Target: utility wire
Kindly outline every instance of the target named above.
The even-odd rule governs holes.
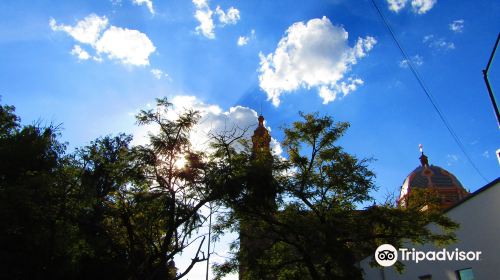
[[[407,63],[413,75],[414,75],[423,91],[435,110],[456,143],[459,148],[465,156],[468,161],[478,174],[485,182],[489,182],[486,178],[480,171],[474,163],[466,151],[464,146],[462,142],[451,126],[447,119],[439,108],[437,102],[428,89],[423,80],[414,66],[411,60],[403,48],[396,36],[394,31],[378,6],[375,0],[371,0],[377,12],[380,16],[382,20],[389,32],[391,36]]]

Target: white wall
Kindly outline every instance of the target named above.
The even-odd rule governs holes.
[[[386,268],[382,272],[380,268],[373,268],[369,266],[371,256],[365,259],[360,263],[365,272],[365,279],[370,280],[383,279],[387,280],[398,279],[409,279],[418,280],[420,276],[431,274],[433,279],[444,279],[453,280],[457,279],[455,272],[457,270],[468,268],[472,268],[475,278],[488,280],[493,279],[500,279],[500,181],[497,180],[495,184],[447,212],[447,216],[460,224],[460,228],[455,232],[459,242],[449,245],[446,249],[452,252],[456,248],[463,251],[481,251],[482,253],[479,261],[424,261],[417,264],[414,262],[402,262],[406,265],[403,274],[398,274],[392,267]],[[437,248],[431,245],[417,246],[408,243],[405,248],[414,248],[421,251],[439,250],[443,248]]]

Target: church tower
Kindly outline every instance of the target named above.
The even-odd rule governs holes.
[[[266,275],[259,270],[260,264],[265,257],[266,252],[272,245],[269,233],[266,229],[266,224],[262,220],[262,216],[273,216],[276,211],[276,188],[272,173],[273,159],[270,146],[271,138],[269,131],[264,127],[264,118],[261,114],[258,118],[258,125],[252,137],[252,152],[249,167],[247,171],[247,182],[248,192],[245,201],[245,209],[240,215],[240,229],[239,280],[250,279],[276,279],[271,275]],[[253,213],[259,213],[257,216]]]
[[[272,170],[273,158],[270,145],[271,139],[271,135],[264,125],[264,118],[261,114],[258,118],[258,126],[254,131],[252,138],[252,145],[251,166],[248,172],[248,185],[251,192],[250,194],[253,200],[254,199],[262,202],[262,208],[270,208],[275,210],[276,206],[275,204],[276,192],[273,182]]]
[[[252,159],[254,160],[258,158],[263,159],[267,158],[271,158],[271,152],[270,147],[271,137],[268,130],[264,127],[264,118],[261,114],[258,118],[258,127],[254,131],[252,138]]]

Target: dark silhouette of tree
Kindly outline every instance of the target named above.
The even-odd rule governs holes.
[[[166,99],[159,99],[157,111],[142,111],[137,117],[139,124],[157,124],[160,132],[151,135],[150,144],[130,147],[131,137],[123,134],[114,137],[108,136],[96,140],[72,154],[65,155],[65,145],[57,141],[58,133],[56,127],[35,125],[21,126],[12,106],[0,106],[0,210],[0,218],[4,226],[0,230],[0,273],[3,279],[179,279],[186,275],[196,263],[206,259],[201,247],[205,239],[203,235],[197,236],[197,232],[205,218],[199,209],[214,198],[206,184],[204,155],[191,149],[189,134],[192,127],[198,120],[198,112],[187,111],[172,120],[165,117],[171,105]],[[186,271],[178,271],[173,260],[175,256],[191,245],[198,249]],[[181,159],[185,159],[185,165],[177,164]]]
[[[57,127],[50,125],[44,128],[39,124],[20,126],[20,118],[15,115],[13,106],[0,106],[0,222],[2,226],[0,230],[0,277],[4,279],[40,279],[47,275],[52,276],[63,274],[72,266],[70,256],[75,234],[73,228],[66,226],[66,194],[69,188],[70,175],[64,167],[68,160],[64,155],[65,145],[57,141],[58,131]]]
[[[378,244],[389,243],[398,246],[406,239],[417,242],[448,242],[453,240],[452,230],[457,225],[443,216],[431,193],[416,194],[405,209],[387,203],[358,210],[357,205],[372,200],[368,193],[375,188],[373,183],[374,173],[368,169],[369,160],[355,158],[335,143],[348,129],[348,123],[335,123],[332,118],[301,113],[303,119],[285,130],[284,148],[289,159],[272,158],[268,150],[260,155],[253,152],[244,132],[232,131],[213,135],[210,152],[194,151],[189,139],[192,128],[200,118],[198,112],[186,110],[172,119],[171,104],[165,99],[158,99],[155,110],[141,111],[137,116],[138,124],[156,126],[147,145],[131,146],[132,137],[124,134],[99,138],[70,154],[66,154],[66,145],[58,140],[59,128],[53,125],[22,125],[13,106],[0,105],[0,241],[0,279],[181,279],[197,264],[210,256],[201,250],[206,238],[199,230],[206,219],[201,210],[206,205],[228,210],[218,217],[213,232],[219,235],[228,229],[242,233],[248,244],[238,249],[238,241],[233,244],[234,258],[214,267],[218,277],[237,270],[240,264],[245,263],[245,279],[359,279],[362,273],[356,264],[362,257],[372,254]],[[190,246],[196,249],[187,268],[181,272],[175,267],[174,258]],[[432,233],[426,226],[432,222],[444,228],[443,234]]]
[[[273,181],[276,185],[277,193],[277,211],[270,211],[259,206],[263,200],[245,200],[248,177],[250,165],[241,165],[249,155],[248,151],[230,154],[226,153],[221,161],[232,168],[220,184],[228,188],[240,190],[238,195],[226,196],[225,204],[233,210],[222,219],[218,227],[220,234],[225,229],[237,230],[239,221],[241,227],[241,213],[260,222],[252,224],[257,232],[265,232],[265,238],[273,240],[267,248],[263,248],[257,263],[257,270],[245,273],[246,279],[362,279],[361,271],[357,263],[364,257],[372,254],[378,245],[388,243],[398,247],[404,240],[444,243],[454,241],[453,230],[457,225],[442,215],[441,211],[432,207],[426,211],[421,211],[421,207],[397,208],[394,204],[374,205],[361,210],[356,209],[359,204],[372,201],[369,193],[376,188],[373,182],[375,175],[368,167],[370,159],[359,159],[343,150],[336,142],[345,132],[350,124],[342,122],[336,123],[330,116],[321,117],[316,114],[301,114],[303,120],[293,123],[292,127],[285,128],[285,139],[282,144],[288,155],[288,159],[275,159],[273,169]],[[223,264],[216,265],[215,269],[219,278],[227,273],[236,271],[241,263],[241,254],[236,254],[234,258]],[[432,221],[446,230],[441,234],[432,233],[426,226]],[[256,174],[250,172],[255,180],[269,180],[264,178],[255,178]]]
[[[163,275],[170,274],[169,268],[173,263],[174,256],[180,253],[193,243],[197,243],[197,250],[186,270],[179,272],[171,279],[179,279],[186,275],[196,263],[205,261],[207,256],[201,250],[205,237],[201,235],[196,237],[197,233],[205,218],[201,213],[201,208],[216,197],[207,184],[206,175],[207,168],[204,154],[193,150],[189,138],[191,130],[200,118],[197,111],[187,110],[173,119],[166,118],[172,105],[166,98],[157,99],[157,110],[142,111],[137,116],[138,123],[142,125],[156,125],[159,131],[157,134],[150,134],[150,144],[138,148],[139,158],[144,165],[146,178],[149,182],[148,190],[150,195],[155,197],[155,203],[159,204],[154,215],[161,217],[162,222],[159,228],[161,232],[160,238],[156,240],[154,260],[152,279],[164,279]],[[184,165],[178,164],[181,159],[186,160]]]

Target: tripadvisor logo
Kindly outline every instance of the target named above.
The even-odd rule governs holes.
[[[398,253],[396,249],[396,248],[389,244],[383,244],[378,247],[375,252],[375,259],[379,265],[386,267],[394,265],[398,259]]]
[[[399,248],[399,251],[393,246],[389,244],[382,244],[376,250],[374,256],[377,263],[382,266],[386,267],[394,265],[398,260],[403,261],[411,261],[417,263],[424,260],[429,261],[478,261],[482,252],[480,251],[463,251],[456,249],[449,251],[445,249],[437,251],[427,251],[427,252],[415,250],[415,248],[410,249],[404,248]]]

